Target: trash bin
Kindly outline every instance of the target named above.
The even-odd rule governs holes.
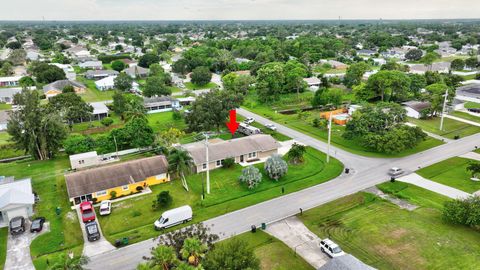
[[[348,174],[349,174],[350,169],[349,168],[345,168],[345,173]]]
[[[128,245],[129,241],[129,238],[125,237],[122,239],[122,244],[124,245]]]
[[[122,243],[121,239],[116,239],[115,242],[115,247],[121,247]]]
[[[265,230],[266,228],[266,223],[262,223],[261,226],[262,230]]]
[[[253,225],[251,227],[251,232],[254,233],[256,232],[256,227],[257,226]]]
[[[394,183],[395,181],[395,177],[392,176],[390,179],[390,182]]]
[[[55,211],[57,216],[61,214],[61,208],[60,207],[56,207]]]

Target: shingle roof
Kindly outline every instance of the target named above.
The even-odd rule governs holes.
[[[225,141],[221,141],[209,144],[209,161],[211,162],[227,158],[234,157],[258,151],[263,152],[278,149],[280,145],[272,136],[264,134],[263,133]],[[197,142],[195,143],[183,145],[183,148],[187,150],[192,157],[195,165],[206,163],[206,151],[204,142]]]
[[[429,108],[431,105],[431,103],[429,102],[413,101],[403,102],[402,104],[413,109],[414,110],[418,112],[420,112],[425,109]]]
[[[142,75],[144,74],[148,74],[149,70],[145,68],[138,66],[132,66],[134,67],[130,67],[125,70],[126,73],[131,76],[136,76],[138,74]]]
[[[76,81],[66,80],[59,80],[52,83],[48,84],[43,87],[44,92],[46,92],[50,90],[58,90],[62,91],[65,86],[70,85],[74,87],[83,88],[87,88],[83,84]]]
[[[86,73],[87,76],[105,76],[118,75],[119,73],[118,71],[114,70],[88,70]]]
[[[151,176],[162,174],[168,172],[168,163],[164,155],[151,157],[100,167],[94,168],[65,175],[67,190],[70,198],[72,198],[112,188],[130,184],[142,181]]]
[[[376,268],[373,268],[359,260],[355,257],[349,254],[344,255],[339,257],[336,257],[330,260],[324,265],[317,270],[373,270]]]

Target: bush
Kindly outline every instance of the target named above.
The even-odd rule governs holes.
[[[131,59],[130,55],[128,54],[118,54],[116,55],[100,55],[98,56],[98,60],[105,64],[110,63],[115,60],[124,59]]]
[[[117,192],[115,191],[111,191],[110,194],[110,199],[112,200],[116,198],[117,196]]]
[[[233,167],[235,163],[235,159],[231,157],[229,158],[224,159],[223,163],[223,167],[225,168],[229,168]]]
[[[106,117],[101,120],[101,124],[106,127],[110,126],[114,122],[112,118],[108,117]]]
[[[119,60],[116,60],[111,63],[111,65],[112,69],[117,71],[120,72],[126,67],[125,63]]]
[[[444,220],[456,224],[465,225],[474,227],[480,225],[480,196],[473,196],[465,199],[458,199],[450,201],[445,202],[443,210],[443,216]]]
[[[182,119],[182,114],[181,112],[177,110],[173,110],[172,116],[173,120],[178,120]]]
[[[152,208],[156,210],[161,208],[169,206],[172,203],[173,199],[171,195],[170,196],[169,191],[161,191],[157,196],[156,200],[154,202],[153,200]]]
[[[140,192],[144,189],[142,186],[137,186],[136,189],[139,193]]]
[[[248,166],[242,170],[242,174],[239,177],[239,181],[243,183],[246,183],[248,188],[251,189],[255,188],[261,181],[262,177],[262,175],[259,170],[259,169],[253,166]]]
[[[63,145],[66,153],[70,155],[75,154],[88,152],[94,150],[96,144],[93,138],[89,137],[90,136],[76,135],[71,135],[73,136],[69,136],[64,142]]]
[[[270,178],[276,181],[287,173],[288,169],[288,164],[278,155],[271,155],[273,156],[269,157],[265,163],[264,167],[266,172],[269,177]]]
[[[191,76],[191,82],[197,85],[202,86],[207,84],[211,81],[212,75],[208,67],[202,66],[198,67],[197,67],[192,71]]]

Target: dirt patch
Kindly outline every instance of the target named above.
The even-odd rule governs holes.
[[[68,212],[65,216],[66,219],[72,221],[76,220],[77,216],[75,212],[73,211],[69,211],[71,212]]]
[[[409,244],[404,244],[389,246],[386,244],[379,244],[372,247],[387,260],[393,265],[397,266],[397,269],[406,269],[411,270],[422,269],[424,268],[419,266],[425,265],[425,259],[419,255],[413,243],[407,243]]]
[[[365,192],[373,194],[394,204],[400,207],[400,208],[412,211],[418,208],[418,206],[410,203],[408,201],[397,198],[383,192],[375,186],[364,190]]]
[[[389,234],[392,238],[397,239],[401,238],[401,237],[405,236],[405,233],[406,235],[408,231],[407,230],[403,228],[399,228],[399,229],[394,230]]]

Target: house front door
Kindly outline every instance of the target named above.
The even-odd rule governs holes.
[[[244,162],[244,155],[241,155],[240,158],[240,162]]]

